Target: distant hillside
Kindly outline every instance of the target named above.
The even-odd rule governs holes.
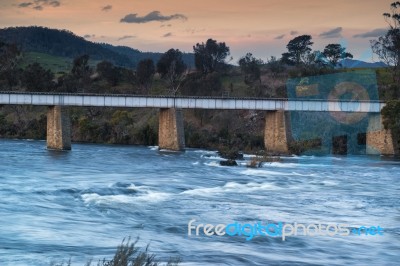
[[[387,67],[387,65],[385,63],[381,62],[377,62],[371,63],[358,60],[349,59],[345,59],[340,62],[342,65],[342,67],[349,68],[378,68]]]
[[[109,44],[101,44],[88,41],[83,38],[78,36],[71,32],[66,30],[51,29],[43,27],[29,26],[31,27],[13,27],[0,29],[0,40],[9,43],[16,43],[23,52],[34,52],[48,54],[54,56],[73,58],[84,54],[88,54],[92,60],[106,60],[111,62],[116,65],[125,67],[134,68],[141,59],[150,58],[157,62],[162,53],[154,53],[148,52],[144,53],[138,50],[127,47],[119,46],[113,46]],[[193,54],[184,54],[184,61],[190,66],[194,65],[194,59]]]
[[[126,46],[114,46],[109,44],[103,43],[101,45],[106,48],[119,54],[126,56],[132,62],[133,62],[135,66],[140,60],[149,58],[151,59],[156,63],[159,59],[163,53],[149,52],[142,52],[136,49],[131,48]],[[186,64],[190,67],[194,67],[194,55],[190,53],[183,53],[183,59]]]

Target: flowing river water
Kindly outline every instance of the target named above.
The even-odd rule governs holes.
[[[144,247],[150,243],[150,252],[155,253],[160,261],[165,261],[172,256],[179,256],[182,260],[181,265],[399,265],[400,255],[400,162],[393,158],[358,156],[303,156],[282,158],[281,162],[265,163],[262,168],[247,168],[243,160],[238,167],[220,167],[217,152],[189,149],[184,153],[164,153],[153,147],[83,144],[73,144],[73,150],[68,152],[47,151],[43,141],[14,140],[0,140],[0,265],[49,265],[71,259],[72,265],[82,265],[91,258],[96,263],[99,259],[112,257],[117,246],[125,236],[140,237],[138,245]],[[261,223],[286,224],[347,224],[351,230],[374,226],[382,228],[381,234],[367,235],[365,230],[358,230],[362,234],[306,236],[301,234],[285,238],[259,235],[248,241],[245,235],[206,236],[202,230],[197,237],[193,229],[188,237],[188,222],[194,219],[193,226],[201,224]]]

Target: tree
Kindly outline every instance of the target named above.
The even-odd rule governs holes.
[[[171,49],[164,53],[161,57],[157,63],[157,71],[166,82],[170,93],[175,95],[179,89],[185,76],[185,74],[187,67],[182,58],[182,52],[177,49]]]
[[[17,58],[20,53],[20,52],[15,44],[7,44],[3,42],[0,41],[0,72],[6,71],[13,68],[17,65]]]
[[[34,63],[27,66],[23,73],[23,83],[29,91],[42,92],[46,92],[50,91],[54,88],[54,84],[53,80],[54,78],[54,74],[49,70],[44,69],[39,63]]]
[[[103,62],[98,63],[96,67],[96,70],[98,74],[102,77],[109,83],[113,86],[115,86],[118,84],[119,78],[119,72],[117,68],[110,62],[106,61],[101,61]]]
[[[322,68],[327,66],[327,60],[323,53],[324,52],[318,51],[312,51],[314,52],[310,52],[305,59],[305,64],[307,67]]]
[[[89,55],[86,54],[75,58],[73,62],[73,67],[71,71],[71,72],[74,76],[78,78],[82,78],[90,74],[90,67],[88,64],[89,59]]]
[[[245,83],[252,83],[255,81],[260,81],[261,83],[260,75],[261,77],[261,71],[260,67],[263,63],[264,62],[260,59],[256,59],[251,53],[248,53],[238,61],[240,67],[242,71],[245,75]]]
[[[89,59],[89,55],[85,54],[74,59],[73,63],[73,67],[71,71],[72,77],[76,79],[77,83],[77,85],[81,88],[76,88],[77,90],[81,90],[83,93],[89,86],[91,81],[90,78],[91,73],[91,69],[88,63]]]
[[[275,56],[271,56],[270,59],[267,59],[267,66],[272,73],[275,74],[281,73],[285,71],[285,68],[281,61],[276,58]]]
[[[290,65],[299,65],[306,62],[307,58],[311,51],[311,47],[314,43],[310,40],[313,38],[309,35],[302,35],[297,37],[296,37],[290,41],[287,45],[288,52],[282,54],[282,62],[286,63]]]
[[[0,80],[4,80],[7,85],[7,87],[12,87],[13,85],[17,85],[19,78],[18,72],[16,67],[19,59],[20,52],[16,45],[14,44],[7,44],[3,42],[0,41]]]
[[[196,69],[206,75],[207,74],[216,71],[218,67],[225,64],[224,60],[230,53],[230,48],[226,46],[225,42],[216,43],[218,42],[212,39],[208,39],[205,44],[203,43],[198,43],[193,47],[195,56],[195,63]]]
[[[148,93],[151,86],[152,82],[155,72],[155,67],[154,63],[152,59],[142,59],[144,60],[139,61],[136,72],[137,80],[142,89],[145,93]]]
[[[342,60],[348,58],[353,58],[353,55],[350,53],[346,52],[346,48],[341,46],[340,44],[328,44],[325,48],[322,54],[330,64],[331,66],[336,67],[338,64],[339,60]]]
[[[88,63],[89,59],[89,55],[83,55],[74,59],[72,68],[71,73],[58,78],[58,90],[64,92],[74,93],[79,92],[84,92],[90,90],[91,76],[92,71]]]
[[[396,1],[391,4],[391,13],[384,13],[383,15],[385,19],[389,25],[389,29],[387,33],[383,36],[379,37],[378,40],[372,40],[371,44],[373,52],[377,55],[379,59],[383,61],[392,68],[393,80],[398,84],[400,81],[400,2]]]

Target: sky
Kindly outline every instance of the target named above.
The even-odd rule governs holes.
[[[90,41],[128,46],[143,51],[164,52],[171,48],[177,48],[185,52],[192,52],[194,44],[205,42],[210,38],[226,43],[231,49],[232,63],[236,63],[240,57],[249,52],[265,61],[272,56],[280,57],[286,50],[287,43],[296,36],[307,34],[311,35],[314,41],[313,50],[322,50],[329,43],[340,43],[358,59],[366,61],[378,61],[372,55],[369,41],[385,33],[389,27],[381,14],[390,11],[390,5],[394,0],[248,0],[91,0],[0,0],[0,28],[33,25],[68,30]]]

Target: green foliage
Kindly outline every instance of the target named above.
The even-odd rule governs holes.
[[[282,61],[287,64],[292,65],[299,65],[306,62],[309,55],[311,51],[311,46],[313,45],[312,38],[310,35],[300,35],[302,36],[298,36],[288,42],[287,46],[288,52],[282,54]]]
[[[153,60],[153,62],[158,62],[158,61],[164,53],[152,52],[143,52],[133,48],[125,46],[115,46],[108,44],[103,43],[100,45],[112,51],[124,56],[129,59],[132,63],[132,68],[137,68],[138,63],[142,60],[149,59]],[[187,66],[192,67],[194,66],[194,55],[191,53],[182,53],[182,59]],[[123,66],[125,65],[122,65],[118,64],[118,65]]]
[[[157,71],[166,82],[171,94],[175,95],[179,89],[182,82],[184,78],[184,74],[187,68],[187,67],[182,58],[182,52],[177,49],[171,49],[164,53],[161,57],[157,64]]]
[[[248,53],[238,61],[240,67],[242,71],[245,75],[245,83],[247,84],[251,84],[257,81],[261,82],[260,78],[261,76],[261,70],[260,68],[263,63],[264,62],[260,59],[256,59],[251,53]]]
[[[20,52],[15,44],[7,44],[0,41],[0,89],[9,89],[18,84],[18,72],[16,68],[17,64],[18,64]]]
[[[17,64],[18,54],[19,56],[20,52],[15,44],[8,44],[1,41],[0,42],[0,73],[9,69],[15,68]]]
[[[108,60],[119,65],[129,67],[133,67],[134,63],[130,61],[127,57],[104,47],[102,45],[87,41],[83,38],[75,35],[70,31],[53,29],[42,27],[30,26],[32,27],[13,27],[2,29],[0,31],[0,38],[7,40],[11,43],[16,43],[24,51],[44,53],[55,56],[73,58],[86,53],[92,58],[96,60]]]
[[[98,131],[98,125],[97,125],[91,121],[88,117],[81,117],[78,122],[80,138],[84,141],[89,141],[93,139],[96,139]]]
[[[90,90],[91,79],[90,76],[92,73],[92,71],[89,65],[89,55],[85,54],[75,58],[73,62],[73,66],[71,71],[70,78],[76,81],[76,85],[77,87],[75,88],[76,92],[84,92]]]
[[[46,133],[47,125],[47,119],[46,115],[41,114],[39,118],[35,118],[29,121],[26,126],[26,130],[24,136],[25,138],[34,139],[46,139],[46,137],[47,131]]]
[[[111,120],[112,130],[112,134],[114,142],[128,144],[130,140],[130,137],[129,130],[133,125],[133,121],[128,111],[118,110],[113,113]]]
[[[222,76],[218,73],[213,73],[206,76],[205,77],[198,73],[189,73],[186,77],[182,85],[182,94],[186,95],[197,96],[211,96],[216,95],[220,96],[222,91],[222,81],[221,83]]]
[[[25,69],[29,65],[34,63],[38,63],[45,69],[49,69],[53,73],[59,75],[70,72],[72,68],[72,63],[73,59],[67,57],[55,56],[50,55],[45,53],[31,52],[24,52],[18,65],[19,68]],[[94,63],[90,62],[92,64]]]
[[[187,146],[190,147],[206,147],[210,144],[207,137],[207,133],[209,132],[201,132],[190,130],[187,129],[189,128],[185,128],[185,141]]]
[[[389,25],[389,29],[387,33],[383,36],[379,37],[378,40],[372,40],[371,44],[373,52],[377,55],[379,59],[384,61],[387,65],[391,66],[393,79],[396,83],[400,83],[400,2],[397,1],[392,3],[390,7],[392,13],[384,13],[383,15],[388,23]]]
[[[274,74],[278,74],[284,72],[286,69],[284,65],[281,60],[277,60],[276,57],[272,56],[271,56],[269,60],[267,62],[267,66],[270,71]]]
[[[136,74],[137,80],[142,89],[143,93],[147,94],[149,92],[155,72],[155,67],[154,63],[152,59],[144,59],[140,61],[139,62],[137,67]]]
[[[71,72],[75,77],[79,79],[82,78],[86,77],[90,72],[90,67],[88,63],[89,59],[89,55],[85,54],[75,58],[73,62],[73,66]]]
[[[112,116],[111,123],[114,125],[123,125],[125,126],[130,124],[133,122],[132,119],[129,114],[128,111],[122,110],[118,110],[114,112]]]
[[[7,121],[6,116],[4,113],[0,113],[0,137],[2,137],[7,136],[10,128],[10,123]]]
[[[134,136],[141,144],[151,146],[156,145],[158,142],[158,138],[157,129],[154,128],[154,127],[147,124],[147,125],[144,126],[140,128],[135,132]]]
[[[157,64],[157,72],[162,76],[160,77],[165,78],[167,76],[172,74],[177,75],[184,74],[182,73],[186,70],[186,66],[184,63],[182,59],[182,52],[177,49],[171,49],[164,53],[160,59]]]
[[[74,93],[78,92],[79,87],[79,82],[73,75],[69,74],[68,74],[58,78],[58,82],[57,91],[61,92]]]
[[[115,86],[118,84],[119,80],[119,73],[118,68],[114,67],[114,66],[111,62],[105,61],[103,61],[98,64],[97,65],[96,70],[98,74],[108,82],[111,86]]]
[[[328,61],[332,67],[336,67],[338,65],[338,61],[341,60],[348,58],[353,58],[353,55],[345,51],[347,49],[346,48],[341,46],[341,44],[328,44],[324,49],[323,54],[322,52],[323,55]]]
[[[54,75],[50,70],[45,70],[41,65],[37,63],[33,63],[32,65],[28,65],[24,71],[23,74],[23,83],[26,87],[28,91],[39,92],[48,92],[53,90],[54,86],[54,81],[53,83]]]
[[[224,61],[226,57],[230,54],[230,50],[228,46],[223,42],[217,43],[217,41],[212,39],[208,39],[205,44],[203,43],[197,43],[193,48],[195,56],[195,65],[197,70],[204,74],[212,73],[225,64]]]
[[[400,100],[392,100],[387,102],[385,107],[382,110],[382,114],[384,118],[383,124],[384,124],[385,129],[398,130],[400,129]]]

